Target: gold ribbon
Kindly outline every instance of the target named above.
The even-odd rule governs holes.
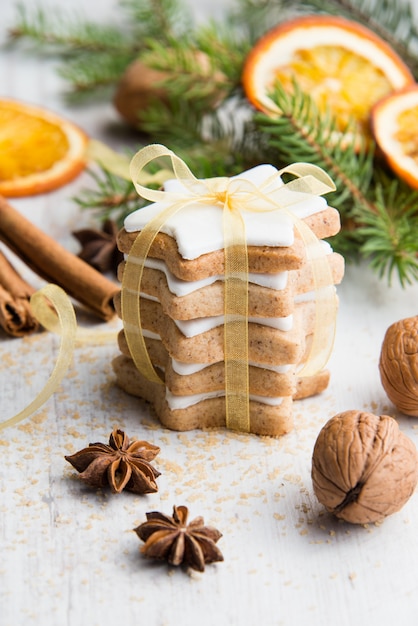
[[[0,431],[10,426],[14,426],[30,416],[41,407],[58,388],[70,366],[76,345],[103,345],[116,341],[118,330],[101,332],[78,328],[74,309],[69,297],[63,289],[54,284],[49,284],[31,295],[30,303],[34,316],[45,329],[60,336],[61,340],[57,358],[53,371],[43,388],[29,404],[24,409],[14,416],[0,423]]]
[[[222,207],[225,257],[225,299],[224,348],[226,408],[226,426],[235,430],[250,431],[248,367],[248,259],[246,243],[245,225],[240,210],[260,212],[282,210],[289,216],[304,242],[307,259],[312,268],[316,298],[316,314],[314,336],[309,356],[298,376],[310,376],[322,369],[330,355],[334,339],[336,312],[336,297],[331,272],[322,246],[310,228],[287,208],[301,199],[294,192],[322,195],[335,189],[333,182],[321,168],[307,163],[296,163],[273,174],[258,187],[246,179],[224,177],[198,180],[184,162],[174,153],[163,145],[154,144],[139,151],[133,158],[130,165],[130,174],[139,195],[152,202],[160,202],[165,205],[161,212],[146,224],[136,238],[127,259],[122,281],[122,315],[127,343],[137,369],[149,380],[156,383],[162,383],[150,360],[141,329],[140,288],[145,261],[156,236],[168,219],[190,204],[207,204]],[[165,156],[170,158],[175,178],[186,188],[182,193],[150,189],[140,184],[144,168],[153,160]],[[291,174],[297,178],[283,185],[281,174]]]
[[[53,332],[58,332],[61,336],[61,340],[57,360],[53,370],[47,382],[41,391],[28,406],[13,417],[0,423],[0,430],[15,425],[28,417],[42,406],[56,390],[68,370],[72,359],[77,329],[76,319],[73,307],[66,293],[59,287],[53,284],[49,284],[33,294],[30,301],[33,312],[35,316],[44,328]],[[50,303],[54,307],[56,314],[51,308]]]
[[[94,161],[101,165],[108,172],[125,180],[131,181],[130,170],[130,159],[126,156],[113,150],[105,144],[95,139],[90,139],[87,145],[85,155],[88,160]],[[155,174],[143,174],[140,182],[144,185],[150,185],[152,184],[160,186],[167,180],[173,177],[173,171],[160,168]]]

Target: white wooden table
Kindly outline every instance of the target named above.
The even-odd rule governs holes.
[[[279,440],[223,431],[178,433],[161,429],[145,403],[124,394],[114,384],[111,360],[119,352],[113,340],[103,345],[88,344],[76,349],[74,364],[57,393],[30,420],[0,433],[0,626],[106,626],[116,623],[158,626],[195,626],[258,624],[277,626],[338,624],[342,626],[415,626],[418,622],[418,494],[413,495],[405,507],[380,525],[354,526],[339,522],[324,512],[314,496],[309,472],[313,445],[322,425],[337,412],[352,408],[397,416],[401,429],[418,445],[418,420],[398,415],[381,388],[377,363],[384,332],[392,322],[418,313],[418,285],[402,290],[395,284],[391,289],[363,267],[349,267],[339,291],[340,309],[335,349],[330,364],[332,383],[323,395],[296,404],[296,430]],[[94,441],[106,441],[114,425],[162,447],[154,465],[160,470],[159,493],[142,497],[127,493],[115,496],[83,486],[64,456]],[[132,529],[144,520],[146,511],[158,510],[171,514],[174,503],[188,505],[191,516],[201,515],[224,534],[219,543],[225,562],[208,566],[203,574],[189,573],[147,561],[139,554],[140,542]],[[127,136],[114,130],[117,117],[109,103],[72,109],[61,96],[65,87],[55,72],[54,63],[15,51],[2,51],[0,58],[0,96],[11,96],[46,105],[74,120],[92,135],[120,148]],[[42,334],[16,341],[0,335],[0,419],[9,418],[25,406],[44,385],[56,357],[58,342],[54,335]],[[91,218],[79,212],[71,198],[92,181],[85,173],[75,183],[48,195],[13,202],[16,208],[71,249],[78,249],[69,232]],[[115,17],[117,0],[72,1],[88,15]],[[2,35],[14,19],[14,1],[3,0],[0,10]],[[109,333],[115,333],[117,322],[108,324]]]

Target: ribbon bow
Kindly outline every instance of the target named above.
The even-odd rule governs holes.
[[[289,216],[304,242],[308,261],[312,267],[316,299],[316,317],[314,335],[309,356],[298,376],[310,376],[322,369],[329,357],[333,345],[336,314],[336,298],[330,269],[320,242],[305,223],[289,210],[289,206],[301,201],[296,192],[320,195],[335,190],[333,182],[321,168],[307,163],[296,163],[277,172],[258,186],[243,178],[225,178],[197,179],[182,159],[163,145],[155,144],[139,150],[130,163],[130,174],[138,194],[149,201],[163,203],[164,207],[158,215],[145,225],[136,238],[127,259],[122,281],[122,315],[127,343],[136,367],[150,382],[163,383],[151,363],[141,330],[140,287],[145,262],[155,237],[170,217],[191,204],[208,204],[222,207],[225,263],[224,346],[225,376],[226,427],[248,432],[250,428],[248,365],[248,260],[245,227],[241,211],[283,211]],[[165,156],[170,158],[175,177],[184,191],[179,192],[149,189],[138,182],[145,167],[153,160]],[[280,176],[285,173],[293,175],[297,178],[284,185]]]

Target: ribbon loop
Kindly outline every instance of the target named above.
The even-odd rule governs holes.
[[[139,183],[140,174],[147,165],[154,160],[163,157],[170,157],[173,169],[174,177],[181,182],[186,182],[190,185],[192,184],[196,185],[197,189],[201,189],[201,181],[194,176],[184,161],[173,152],[161,144],[153,144],[135,154],[130,163],[130,174],[135,187],[139,195],[152,202],[164,202],[166,201],[173,202],[184,199],[184,193],[180,193],[172,192],[168,193],[162,190],[156,190],[150,189]],[[200,195],[197,190],[196,195]]]
[[[145,261],[155,238],[168,219],[190,204],[213,204],[223,210],[223,225],[225,264],[224,345],[226,412],[226,427],[244,431],[250,431],[248,365],[248,256],[243,211],[256,212],[282,210],[288,215],[303,241],[307,260],[312,268],[316,304],[315,327],[310,353],[298,376],[310,376],[322,369],[329,357],[334,339],[336,312],[336,297],[330,269],[322,245],[308,226],[289,209],[291,205],[300,202],[301,194],[320,195],[334,190],[335,186],[329,176],[320,167],[307,163],[295,163],[275,173],[258,186],[249,180],[240,177],[226,178],[197,179],[181,158],[163,145],[153,144],[139,151],[133,158],[130,165],[130,173],[137,192],[146,199],[161,204],[161,211],[138,233],[127,259],[122,281],[122,315],[127,343],[137,369],[150,381],[163,383],[150,360],[141,328],[140,288]],[[162,157],[170,158],[176,182],[174,190],[155,190],[147,188],[138,182],[145,167],[152,161]],[[297,178],[285,184],[281,178],[285,173]]]

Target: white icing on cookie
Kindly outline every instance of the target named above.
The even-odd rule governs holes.
[[[213,316],[188,320],[173,320],[176,325],[183,335],[189,338],[199,335],[224,324],[224,315]],[[256,323],[283,331],[288,331],[292,329],[293,325],[293,315],[286,316],[288,317],[262,318],[248,317],[248,323]]]
[[[195,363],[191,364],[183,363],[173,358],[171,361],[173,371],[179,375],[183,375],[188,376],[202,371],[211,366],[206,363],[205,364]],[[261,369],[266,369],[277,373],[282,374],[289,372],[292,367],[295,367],[290,364],[284,365],[273,365],[263,364]],[[249,366],[260,367],[260,364],[250,361],[249,362]]]
[[[142,329],[142,333],[143,337],[147,338],[161,341],[161,336],[158,334],[154,332],[150,331],[146,329]]]
[[[140,292],[140,297],[147,300],[160,303],[160,300],[155,296],[142,292]]]
[[[224,324],[225,315],[212,316],[189,319],[190,320],[178,320],[171,318],[177,327],[184,336],[190,338],[206,332]],[[248,317],[248,322],[274,328],[283,331],[290,331],[293,327],[293,314],[283,317]],[[160,301],[157,297],[149,295],[145,293],[141,293],[141,298],[147,300],[160,303]]]
[[[224,281],[224,275],[217,275],[194,281],[185,281],[175,276],[168,268],[165,261],[148,257],[145,261],[144,266],[148,268],[160,271],[165,275],[167,282],[167,287],[171,293],[178,297],[186,296],[217,281]],[[275,290],[280,291],[286,288],[288,279],[288,271],[270,274],[266,273],[248,273],[248,282],[263,287]],[[334,251],[328,242],[321,240],[318,242],[323,248],[326,255],[330,254]],[[129,261],[134,264],[140,264],[140,260],[132,256]],[[125,260],[129,257],[126,253]]]
[[[172,394],[166,387],[166,398],[169,408],[172,410],[184,409],[199,403],[207,399],[216,398],[225,396],[225,391],[223,390],[199,394],[195,394],[186,396],[179,396]],[[283,397],[271,397],[254,395],[250,394],[249,399],[255,401],[272,406],[280,406],[283,400]]]
[[[217,281],[224,281],[224,275],[218,275],[195,281],[187,281],[177,278],[168,268],[164,261],[148,257],[145,262],[145,267],[158,270],[165,274],[167,281],[167,285],[170,292],[179,297],[186,296],[193,292],[210,285]],[[272,274],[263,273],[261,274],[248,273],[248,282],[264,287],[276,290],[282,290],[287,286],[288,271]],[[135,263],[139,263],[139,260],[133,257],[129,260]]]
[[[224,240],[222,218],[223,208],[216,206],[194,203],[180,210],[165,223],[161,231],[175,239],[181,256],[188,260],[196,259],[203,254],[222,249]],[[294,233],[292,220],[284,211],[278,209],[256,212],[241,211],[246,231],[247,245],[254,246],[288,247],[294,243]],[[328,206],[324,197],[296,192],[291,192],[296,201],[286,209],[303,218],[323,210]],[[125,220],[124,225],[127,232],[139,231],[168,205],[160,202],[151,204],[132,213]],[[241,178],[260,185],[278,171],[272,165],[260,165],[234,178]],[[173,180],[165,183],[164,187],[166,191],[177,192],[181,191],[186,197],[191,195],[189,190],[179,181]],[[262,192],[268,195],[269,191],[268,187]]]

